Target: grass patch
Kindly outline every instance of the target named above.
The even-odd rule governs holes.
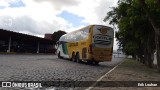
[[[159,73],[157,74],[160,74],[160,73],[157,72],[158,71],[154,68],[150,68],[147,66],[133,59],[127,59],[118,67],[123,68],[136,71],[137,72],[141,72],[146,73],[151,75],[155,73],[155,74]]]

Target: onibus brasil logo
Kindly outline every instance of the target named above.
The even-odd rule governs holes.
[[[13,87],[26,88],[41,88],[42,87],[41,83],[37,83],[29,82],[2,82],[2,87]]]

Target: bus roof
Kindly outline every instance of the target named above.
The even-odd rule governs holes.
[[[104,26],[108,28],[113,29],[111,27],[103,25],[93,24],[91,25],[89,25],[79,29],[71,32],[69,33],[67,33],[61,36],[60,38],[62,38],[67,35],[70,34],[75,33],[81,30],[84,30],[86,28],[90,28],[94,26]]]
[[[89,28],[95,26],[104,26],[108,28],[113,29],[111,27],[103,25],[93,24],[91,25],[89,25],[79,29],[71,32],[66,34],[74,33],[78,31],[83,30],[86,28]]]

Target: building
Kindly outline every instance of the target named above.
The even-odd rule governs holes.
[[[45,37],[43,38],[47,39],[52,40],[52,34],[45,34]]]
[[[0,52],[9,52],[24,53],[54,53],[55,51],[54,46],[56,42],[55,42],[52,40],[38,37],[30,35],[19,33],[11,31],[0,29]]]

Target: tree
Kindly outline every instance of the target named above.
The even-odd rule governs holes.
[[[159,43],[159,39],[157,40],[155,40],[158,30],[155,30],[152,23],[155,21],[154,23],[155,25],[159,24],[160,18],[158,17],[160,9],[158,8],[157,8],[156,4],[152,2],[152,0],[142,0],[142,3],[141,0],[120,0],[118,1],[118,5],[117,7],[113,7],[111,11],[107,13],[107,15],[104,20],[105,21],[109,20],[110,22],[110,24],[117,25],[118,25],[119,30],[120,31],[116,32],[116,37],[119,42],[119,47],[122,48],[123,52],[126,52],[124,53],[134,56],[132,57],[138,56],[138,58],[140,58],[142,62],[147,64],[149,67],[153,67],[152,66],[153,59],[151,57],[154,52],[155,48],[158,54],[159,49],[159,44],[157,46],[157,42]],[[152,4],[154,4],[154,7],[151,7]],[[153,19],[151,23],[150,17],[151,18]],[[146,6],[144,6],[142,5],[145,4]],[[145,7],[149,7],[149,9]],[[159,53],[157,56],[157,59],[158,57]],[[160,67],[158,70],[160,71]],[[155,46],[155,44],[156,45],[156,49]],[[158,66],[160,66],[159,63]],[[155,19],[156,17],[156,21]],[[157,25],[156,27],[158,27]],[[154,0],[155,1],[157,0]],[[147,13],[149,14],[146,14]],[[153,14],[155,15],[152,15]],[[154,17],[151,17],[152,16]]]
[[[160,14],[160,1],[158,0],[138,0],[138,1],[142,6],[148,18],[148,19],[150,22],[152,26],[155,33],[155,43],[156,41],[155,46],[156,44],[157,58],[158,70],[160,73],[160,16],[159,18]]]
[[[58,30],[58,31],[53,33],[52,37],[52,41],[53,40],[57,42],[62,35],[66,34],[66,32],[64,31]]]

